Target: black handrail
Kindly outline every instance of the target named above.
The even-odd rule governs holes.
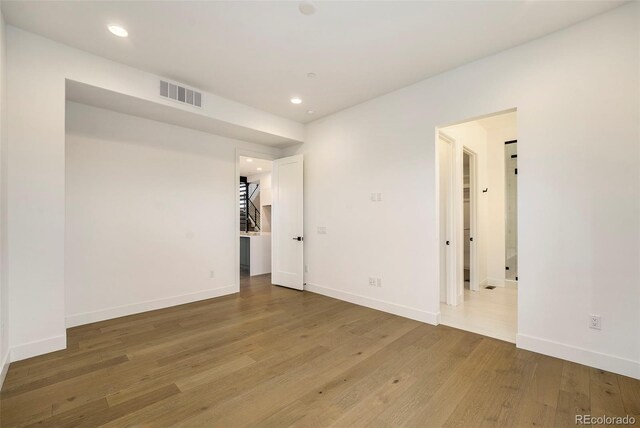
[[[260,230],[261,226],[260,211],[251,200],[251,199],[258,189],[260,184],[256,184],[256,186],[249,195],[249,183],[245,182],[240,184],[244,184],[245,192],[243,200],[241,201],[240,212],[244,212],[246,220],[245,225],[245,232],[249,232],[250,222],[253,224],[254,229]]]
[[[249,219],[253,222],[255,229],[256,227],[259,231],[261,228],[261,226],[260,211],[250,199],[248,200],[249,204],[248,209],[247,215],[248,213],[248,219]]]
[[[259,184],[256,184],[256,186],[253,191],[252,191],[250,195],[248,195],[248,199],[252,199],[250,198],[255,194],[259,187]],[[249,184],[255,184],[253,183],[247,183],[247,192],[248,190]]]

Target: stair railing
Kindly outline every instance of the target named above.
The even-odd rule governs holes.
[[[260,211],[251,200],[253,196],[259,189],[259,184],[255,184],[255,189],[254,187],[249,195],[249,183],[243,183],[245,192],[241,200],[240,213],[244,212],[246,220],[245,225],[245,232],[248,232],[250,226],[259,231],[261,228],[261,216]]]

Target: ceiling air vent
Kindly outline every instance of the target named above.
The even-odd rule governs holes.
[[[202,96],[201,92],[176,84],[161,80],[160,83],[160,96],[182,103],[188,104],[197,107],[202,107]]]

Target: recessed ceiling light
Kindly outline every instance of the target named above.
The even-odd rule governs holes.
[[[314,5],[309,1],[304,1],[299,4],[299,11],[304,15],[308,15],[306,16],[312,15],[315,13],[316,9]]]
[[[248,159],[247,157],[246,162],[253,162],[253,159],[249,158]]]
[[[109,25],[108,28],[111,33],[119,37],[123,38],[128,36],[128,34],[127,30],[120,26],[114,25]]]
[[[313,110],[307,110],[307,114],[311,115],[315,113],[315,111]]]
[[[310,78],[315,78],[317,76],[316,73],[310,72],[311,73],[307,73],[307,77]]]
[[[259,167],[258,166],[257,171],[262,171],[262,169],[263,168]]]
[[[302,103],[302,99],[298,97],[294,97],[290,99],[290,102],[294,104],[300,104]]]

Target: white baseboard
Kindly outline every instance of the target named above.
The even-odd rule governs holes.
[[[8,349],[1,361],[0,372],[0,389],[2,389],[3,383],[6,377],[8,370],[10,362],[10,352]]]
[[[640,361],[635,361],[611,355],[601,353],[536,337],[520,334],[516,335],[516,346],[523,349],[551,356],[570,361],[604,370],[638,379],[640,379]]]
[[[489,285],[499,287],[505,287],[506,283],[504,278],[487,278],[486,283],[487,281],[487,285]]]
[[[322,286],[316,284],[306,283],[304,289],[308,291],[345,301],[358,305],[363,306],[382,311],[434,325],[440,324],[440,312],[429,312],[414,308],[390,302],[380,300],[364,296],[346,292]]]
[[[32,357],[64,349],[66,348],[66,335],[59,335],[61,336],[56,336],[46,339],[27,343],[11,347],[10,352],[10,362],[18,361]]]
[[[222,296],[238,292],[238,288],[234,285],[212,289],[176,296],[126,305],[99,310],[71,315],[66,317],[66,326],[67,328],[120,317],[169,307]]]

